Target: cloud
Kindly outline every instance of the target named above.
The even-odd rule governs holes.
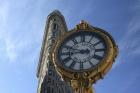
[[[21,42],[20,39],[15,39],[15,36],[14,36],[6,30],[3,29],[0,33],[0,42],[4,42],[2,43],[0,43],[0,46],[4,48],[0,48],[0,51],[4,51],[1,53],[2,58],[5,59],[3,58],[8,59],[9,62],[15,62],[18,56],[20,51],[24,49],[26,46],[27,48],[28,42],[27,41],[25,42]]]
[[[10,61],[15,61],[15,59],[17,58],[16,47],[14,43],[13,45],[13,42],[11,40],[7,39],[5,39],[6,45],[6,52],[8,57]]]
[[[35,58],[36,60],[38,57],[40,47],[41,43],[42,36],[44,28],[44,24],[45,22],[43,18],[45,16],[41,15],[41,11],[42,6],[40,7],[40,3],[38,4],[38,2],[34,2],[34,0],[31,1],[27,0],[22,1],[14,0],[14,2],[9,1],[7,0],[3,1],[0,0],[0,60],[4,63],[15,63],[19,62],[23,64],[29,64],[35,62]],[[32,3],[32,6],[29,5]]]
[[[12,30],[14,27],[10,25],[9,24],[10,20],[9,22],[10,17],[11,19],[12,17],[9,12],[11,11],[9,10],[13,7],[10,6],[10,2],[6,1],[0,1],[0,53],[1,51],[0,56],[1,56],[0,60],[5,60],[3,61],[7,60],[6,61],[8,60],[10,62],[15,62],[19,54],[19,51],[23,49],[26,45],[27,47],[27,43],[29,42],[25,41],[27,42],[21,42],[20,39],[22,37],[18,38],[16,33],[14,34]],[[15,27],[16,28],[19,26]],[[13,24],[15,24],[14,22]]]
[[[119,46],[119,55],[117,59],[117,61],[114,66],[113,68],[115,68],[115,67],[120,65],[121,64],[125,62],[129,62],[131,61],[127,59],[130,58],[128,59],[133,59],[139,56],[140,56],[140,13],[137,11],[140,11],[140,7],[135,8],[137,7],[136,6],[138,6],[140,3],[139,1],[135,6],[134,6],[132,7],[136,10],[133,10],[134,14],[132,18],[128,24],[127,29],[126,27],[126,32],[123,38],[122,39],[121,41],[120,39]]]
[[[122,48],[126,53],[127,51],[127,55],[131,56],[135,56],[139,54],[140,54],[140,46],[139,41],[140,43],[140,36],[139,38],[140,32],[140,17],[134,17],[132,21],[130,23],[128,27],[128,32],[124,38],[124,40],[120,43],[124,43],[124,46]]]
[[[3,1],[3,3],[1,0],[0,7],[0,42],[5,42],[0,44],[1,48],[3,46],[2,50],[3,49],[4,49],[2,55],[0,56],[4,56],[4,55],[8,57],[10,61],[14,61],[15,60],[17,56],[15,51],[16,47],[11,38],[10,34],[7,29],[8,27],[7,26],[8,22],[7,21],[9,14],[9,3],[7,1]]]
[[[2,25],[4,23],[5,24],[8,14],[9,8],[9,3],[5,1],[1,2],[0,3],[0,25]]]
[[[1,43],[0,47],[1,46],[2,47],[3,45],[3,48],[0,49],[5,49],[5,51],[2,51],[5,53],[1,53],[4,55],[6,53],[9,59],[12,60],[16,58],[16,54],[15,56],[14,51],[15,47],[14,44],[12,44],[9,34],[7,31],[6,27],[7,23],[7,19],[9,14],[9,3],[5,1],[2,2],[1,0],[0,5],[0,42],[3,42],[5,43]]]

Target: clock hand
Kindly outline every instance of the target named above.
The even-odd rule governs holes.
[[[83,54],[87,54],[91,51],[87,49],[85,50],[81,50],[75,49],[79,51],[73,52],[72,53],[72,54],[77,53]]]
[[[80,53],[83,54],[87,54],[91,51],[87,49],[85,50],[80,50]]]
[[[85,49],[82,50],[74,48],[71,49],[74,50],[75,50],[83,52],[89,52],[89,50],[88,49],[84,50]]]
[[[76,50],[81,51],[78,49],[72,48],[72,50]]]
[[[78,53],[82,53],[80,51],[76,51],[71,53],[72,55]]]

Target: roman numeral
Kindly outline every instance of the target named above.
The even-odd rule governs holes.
[[[105,51],[105,49],[95,49],[95,52]]]
[[[83,34],[81,37],[81,42],[85,42],[85,36]]]
[[[89,41],[90,43],[93,38],[93,36],[92,36]]]
[[[94,65],[91,61],[90,61],[89,62],[92,68]]]
[[[69,68],[73,68],[76,63],[74,60],[69,67]]]
[[[67,45],[63,46],[68,49],[71,49],[73,47],[69,46],[65,46]]]
[[[84,69],[83,68],[83,62],[80,62],[80,70]]]
[[[67,52],[65,52],[60,54],[64,55],[69,55],[71,53]]]
[[[72,41],[75,43],[73,44],[78,44],[78,43],[76,39],[72,39]]]
[[[100,43],[102,42],[100,41],[96,42],[93,46],[95,46],[99,44]]]
[[[100,60],[103,58],[104,57],[102,57],[98,55],[94,54],[93,58]]]
[[[62,61],[64,64],[71,60],[71,59],[72,58],[68,57],[62,60]]]

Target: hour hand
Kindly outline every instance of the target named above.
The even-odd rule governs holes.
[[[73,51],[81,51],[78,49],[72,48]]]
[[[70,53],[73,54],[71,55],[78,53],[80,53],[80,51],[75,51]]]

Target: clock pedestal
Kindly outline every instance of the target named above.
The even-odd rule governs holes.
[[[74,93],[94,93],[92,87],[87,88],[83,87],[80,87],[76,90],[74,90]]]
[[[84,82],[80,80],[79,81],[73,80],[71,81],[71,86],[72,86],[74,93],[94,93],[94,91],[92,85],[90,84],[90,86],[87,86],[87,83],[89,83],[89,82]],[[88,85],[89,85],[89,84]]]

